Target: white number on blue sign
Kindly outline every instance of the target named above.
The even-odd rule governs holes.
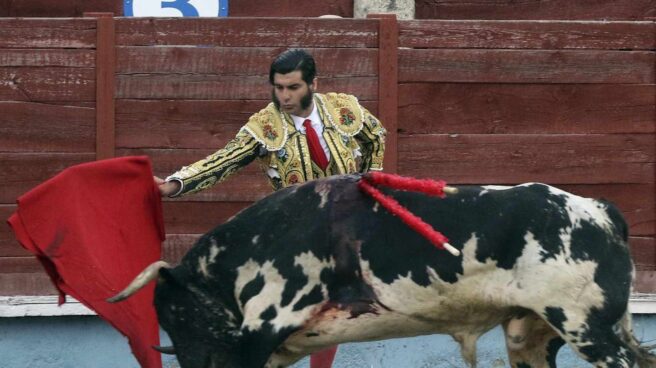
[[[228,0],[124,0],[124,15],[138,17],[224,17],[228,15]]]

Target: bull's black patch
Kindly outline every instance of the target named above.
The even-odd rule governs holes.
[[[294,266],[290,269],[287,269],[285,273],[290,279],[290,281],[286,282],[283,290],[281,302],[281,307],[284,307],[291,303],[297,293],[308,281],[307,275],[305,274],[300,266]]]
[[[620,319],[626,309],[630,290],[632,267],[626,236],[626,224],[614,206],[608,205],[606,209],[616,231],[608,232],[600,231],[599,226],[583,220],[579,228],[575,229],[571,235],[571,250],[573,259],[593,261],[598,264],[594,276],[594,282],[604,291],[604,308],[592,310],[593,318],[602,321],[614,321]],[[614,257],[609,257],[608,254],[614,254]]]
[[[517,364],[517,368],[531,368],[533,367],[529,364],[527,363],[521,362]]]
[[[284,327],[280,329],[275,329],[269,322],[264,322],[259,330],[253,331],[244,331],[238,344],[234,348],[241,358],[241,363],[230,367],[263,367],[271,355],[291,333],[297,329],[297,327]]]
[[[525,236],[529,231],[544,249],[542,255],[544,259],[553,258],[562,251],[561,230],[571,224],[564,207],[564,195],[554,195],[549,192],[549,187],[540,183],[506,190],[491,191],[482,194],[483,187],[459,187],[459,194],[441,199],[412,193],[389,190],[384,192],[395,198],[404,206],[449,238],[451,244],[460,249],[474,236],[477,241],[476,257],[479,262],[493,260],[502,269],[512,269],[526,246]],[[362,258],[371,261],[373,272],[387,284],[400,277],[409,276],[417,284],[425,286],[431,282],[425,266],[430,265],[444,282],[455,283],[463,272],[461,257],[454,257],[445,251],[436,249],[429,241],[382,208],[375,215],[372,210],[373,202],[365,199],[365,208],[351,208],[353,222],[357,221],[359,225],[352,225],[357,231],[357,238],[367,239],[362,246]],[[391,244],[382,250],[381,244]]]
[[[486,218],[479,218],[480,224],[476,233],[479,240],[476,256],[481,263],[489,259],[497,261],[497,266],[506,269],[512,269],[523,251],[526,244],[526,235],[530,232],[539,243],[542,249],[543,260],[556,257],[562,250],[563,246],[560,236],[560,231],[571,224],[564,207],[565,203],[565,196],[550,193],[549,187],[542,184],[535,184],[506,190],[491,192],[480,197],[477,210]]]
[[[276,308],[272,305],[265,310],[261,313],[260,318],[261,319],[265,321],[269,321],[274,319],[277,315],[277,313]]]
[[[255,278],[246,284],[242,290],[239,296],[240,301],[242,306],[246,304],[246,302],[261,292],[264,286],[264,277],[259,273]]]
[[[297,303],[295,303],[293,307],[293,311],[301,310],[306,307],[312,305],[320,303],[323,301],[323,296],[322,292],[321,285],[315,285],[310,292],[304,295],[299,299]]]
[[[545,310],[544,316],[551,325],[556,328],[563,333],[565,333],[564,327],[563,323],[568,320],[567,319],[562,308],[558,307],[546,307]]]

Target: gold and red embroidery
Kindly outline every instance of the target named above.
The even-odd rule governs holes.
[[[268,139],[269,140],[273,141],[278,137],[278,133],[274,130],[272,125],[270,124],[265,124],[262,129],[264,137]]]
[[[340,118],[339,120],[340,124],[344,125],[349,126],[353,124],[356,118],[353,112],[347,108],[343,106],[340,110]]]

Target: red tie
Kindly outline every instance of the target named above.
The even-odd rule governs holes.
[[[310,119],[306,119],[303,123],[306,131],[306,137],[312,160],[324,171],[325,171],[328,165],[328,161],[326,157],[325,153],[321,145],[316,131],[312,128]]]

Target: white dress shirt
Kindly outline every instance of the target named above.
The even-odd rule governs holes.
[[[305,135],[306,133],[305,128],[303,124],[306,119],[311,119],[311,125],[316,132],[323,150],[326,154],[326,158],[330,161],[330,152],[322,133],[324,127],[319,114],[316,103],[315,104],[313,100],[313,109],[310,115],[306,118],[301,117],[290,114],[293,120],[296,129],[300,132]]]

